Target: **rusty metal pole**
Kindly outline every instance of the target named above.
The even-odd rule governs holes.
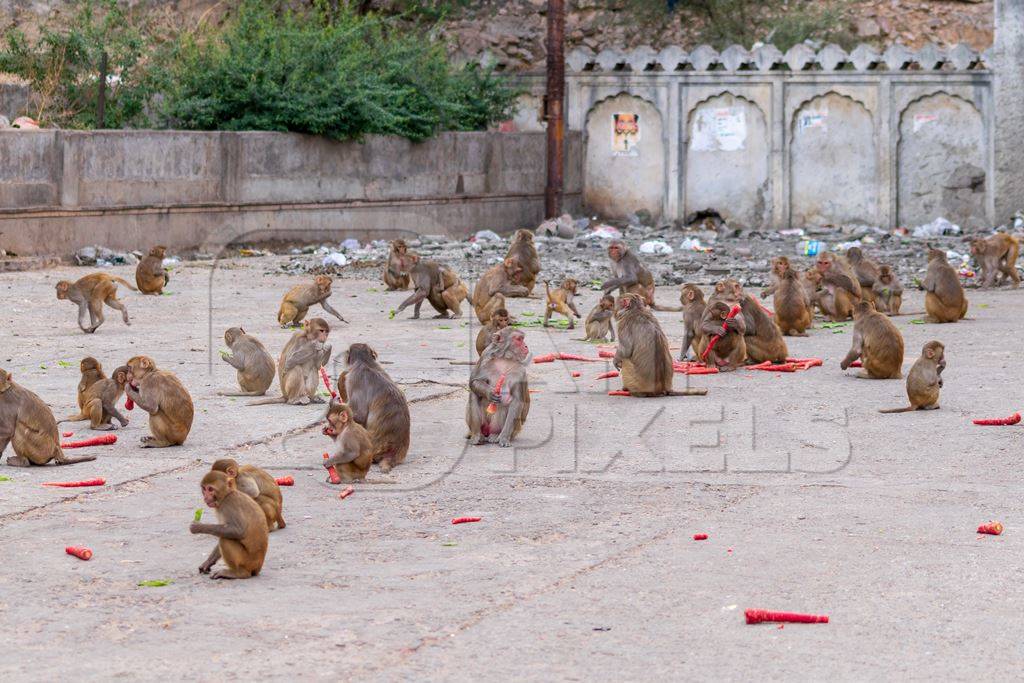
[[[107,82],[108,58],[107,54],[104,50],[101,54],[100,61],[97,98],[96,125],[97,130],[105,128],[106,80]]]
[[[554,218],[561,215],[563,194],[564,150],[564,105],[565,83],[564,37],[565,17],[565,0],[547,0],[547,78],[545,104],[545,117],[547,124],[547,178],[545,192],[545,218]]]

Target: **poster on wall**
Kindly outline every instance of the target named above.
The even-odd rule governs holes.
[[[929,113],[925,113],[921,114],[915,114],[913,121],[913,132],[916,133],[928,124],[936,122],[939,118],[937,114]]]
[[[828,109],[821,110],[809,110],[801,113],[798,120],[798,130],[819,129],[823,132],[827,130]]]
[[[612,151],[612,156],[638,157],[639,153],[638,145],[640,141],[639,115],[635,113],[616,113],[612,115],[613,120]]]
[[[739,151],[745,149],[745,142],[747,135],[747,129],[744,108],[738,107],[712,108],[706,107],[699,110],[694,118],[693,127],[691,133],[691,147],[697,151]]]

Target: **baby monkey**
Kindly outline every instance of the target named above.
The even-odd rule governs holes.
[[[568,329],[575,329],[575,322],[572,315],[578,318],[582,317],[572,300],[577,295],[578,283],[574,278],[566,278],[560,287],[552,291],[549,285],[549,281],[545,281],[545,286],[547,301],[544,317],[543,326],[548,328],[550,315],[555,312],[565,316],[569,320]]]
[[[917,410],[930,410],[939,409],[938,399],[943,382],[941,375],[946,366],[944,355],[944,345],[938,341],[930,341],[924,345],[921,356],[916,360],[907,377],[906,389],[910,405],[904,408],[888,409],[880,409],[879,413],[899,413]]]
[[[744,364],[747,357],[745,338],[746,325],[742,315],[737,315],[731,318],[728,317],[732,307],[729,303],[720,300],[711,302],[707,307],[701,322],[701,332],[709,342],[706,363],[708,367],[717,367],[722,371],[732,371]],[[720,337],[712,348],[710,343],[716,337]]]
[[[484,351],[491,341],[493,334],[511,324],[511,320],[509,312],[504,308],[499,308],[493,312],[489,322],[482,327],[479,332],[475,344],[478,354],[482,356]]]
[[[599,302],[589,313],[585,323],[586,336],[583,341],[605,341],[610,334],[610,341],[615,343],[616,339],[613,322],[615,311],[615,297],[609,294],[603,296]]]

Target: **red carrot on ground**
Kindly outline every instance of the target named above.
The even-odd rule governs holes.
[[[340,492],[338,497],[343,500],[348,497],[352,495],[355,491],[352,486],[348,486]]]
[[[704,533],[698,533],[693,535],[693,540],[697,541],[706,540],[708,539],[708,534]]]
[[[572,377],[577,378],[581,376],[581,372],[577,371],[570,372]]]
[[[94,437],[75,442],[67,442],[61,443],[61,448],[67,449],[96,446],[101,445],[111,445],[117,442],[117,436],[113,434],[106,434]]]
[[[1006,418],[984,419],[976,419],[972,421],[974,425],[989,426],[1010,426],[1018,424],[1022,420],[1020,412],[1017,412]]]
[[[44,486],[68,488],[81,487],[105,486],[105,479],[101,478],[93,478],[95,479],[67,482],[43,482]]]
[[[294,486],[294,478],[290,475],[288,476],[280,477],[275,479],[275,482],[280,486]]]
[[[532,359],[534,364],[548,363],[553,362],[556,358],[556,354],[552,354],[554,353],[540,356],[536,356]]]
[[[599,357],[606,359],[615,357],[615,351],[601,349],[598,352]]]
[[[333,465],[327,468],[330,478],[331,484],[337,484],[341,483],[341,479],[336,470],[335,466]],[[329,459],[329,454],[324,452],[323,457],[324,461],[325,460]]]
[[[619,377],[619,371],[615,370],[602,373],[596,376],[596,379],[603,379],[614,378]]]
[[[481,517],[460,517],[454,518],[451,522],[453,525],[467,523],[477,522],[481,521]]]
[[[607,392],[609,396],[631,396],[630,392],[626,390],[611,390]]]
[[[829,617],[826,615],[819,615],[771,611],[756,609],[747,609],[745,615],[747,624],[755,624],[763,622],[813,623],[829,623]]]
[[[991,521],[981,525],[977,528],[977,533],[981,534],[998,535],[1002,534],[1004,527],[1000,522],[993,522]]]
[[[93,552],[88,547],[74,546],[68,546],[64,549],[66,553],[87,561],[93,556]]]
[[[73,431],[69,431],[67,432],[63,432],[62,435],[63,438],[69,438],[75,435]]]

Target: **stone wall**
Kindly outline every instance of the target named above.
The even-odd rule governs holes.
[[[215,248],[233,240],[371,238],[406,231],[466,235],[480,229],[506,230],[535,226],[542,220],[545,173],[545,139],[542,133],[446,133],[420,144],[389,137],[371,137],[363,142],[337,142],[298,134],[159,131],[7,131],[0,131],[0,248],[20,254],[67,254],[84,245],[99,244],[116,249],[137,249],[160,241],[175,249],[196,246]],[[570,135],[567,142],[566,209],[578,211],[582,185],[582,148],[580,135]]]

